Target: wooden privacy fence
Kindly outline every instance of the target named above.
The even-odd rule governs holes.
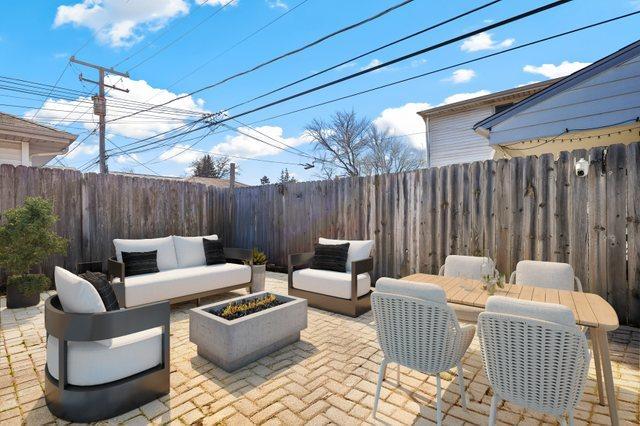
[[[22,205],[26,196],[41,196],[53,201],[55,213],[61,218],[56,225],[56,232],[69,240],[68,256],[54,256],[42,266],[46,274],[52,275],[53,265],[59,265],[74,270],[78,261],[103,260],[113,255],[112,239],[117,238],[142,238],[163,237],[169,235],[199,235],[217,233],[225,239],[229,216],[226,211],[228,192],[223,189],[176,180],[132,177],[121,175],[83,174],[77,171],[5,165],[0,165],[0,214],[7,209]]]
[[[586,289],[606,297],[616,309],[622,323],[640,325],[640,196],[635,192],[640,186],[640,144],[562,153],[556,162],[551,155],[453,165],[398,174],[234,189],[234,191],[174,180],[110,175],[82,174],[77,171],[0,166],[0,212],[21,204],[26,196],[40,195],[53,200],[55,211],[60,217],[56,232],[70,240],[68,256],[55,256],[43,266],[50,275],[54,263],[72,269],[78,260],[102,260],[113,255],[113,238],[146,238],[172,235],[199,235],[217,233],[230,245],[238,247],[257,247],[266,252],[271,262],[284,267],[289,253],[311,250],[318,236],[375,240],[375,278],[382,276],[398,277],[417,272],[436,273],[448,254],[488,255],[496,260],[498,269],[508,276],[520,259],[534,259],[571,263]],[[576,177],[573,160],[590,157],[592,161],[587,177]]]
[[[398,277],[417,272],[437,273],[447,254],[488,255],[496,261],[498,269],[509,277],[519,260],[528,259],[568,262],[573,266],[585,289],[602,295],[614,305],[622,323],[640,325],[640,194],[640,144],[561,153],[557,161],[550,155],[454,165],[397,174],[235,189],[230,237],[234,246],[257,247],[265,251],[271,262],[285,266],[289,253],[311,250],[318,237],[375,239],[375,277],[386,276]],[[586,177],[575,176],[574,160],[591,156],[592,164]]]

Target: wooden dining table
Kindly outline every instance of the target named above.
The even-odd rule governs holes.
[[[592,343],[599,401],[601,405],[605,405],[605,393],[603,389],[603,379],[612,425],[619,424],[614,384],[609,351],[607,332],[617,329],[619,325],[617,314],[610,304],[600,296],[596,294],[583,292],[562,290],[525,285],[505,284],[503,289],[498,288],[494,295],[510,297],[515,299],[555,303],[569,307],[573,312],[577,325],[588,327]],[[409,281],[435,284],[441,286],[445,291],[448,301],[456,311],[465,312],[465,317],[469,317],[469,310],[479,313],[484,309],[489,296],[488,292],[484,289],[481,281],[458,277],[448,277],[419,273],[402,278]]]

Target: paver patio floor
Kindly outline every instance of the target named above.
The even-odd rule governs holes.
[[[371,312],[355,319],[309,308],[309,327],[302,332],[300,341],[231,374],[225,372],[197,355],[195,346],[188,340],[188,311],[195,303],[174,306],[171,316],[171,391],[169,395],[109,421],[109,423],[144,424],[148,423],[203,424],[335,424],[344,425],[366,423],[431,424],[435,418],[435,378],[403,368],[399,388],[395,378],[395,365],[390,366],[383,389],[378,418],[374,420],[370,416],[381,353],[377,343]],[[29,309],[7,310],[3,297],[0,301],[2,328],[0,340],[0,421],[3,425],[22,424],[43,424],[57,421],[46,408],[43,392],[44,387],[45,339],[43,304]],[[455,374],[444,373],[444,425],[487,424],[491,394],[483,369],[477,336],[463,360],[469,401],[468,412],[461,408]],[[637,425],[640,421],[640,329],[622,327],[609,335],[621,422]],[[575,413],[576,424],[609,424],[608,407],[598,405],[593,360],[586,389]],[[528,425],[554,423],[554,418],[504,403],[498,413],[499,423]],[[266,289],[286,294],[286,274],[268,273]],[[227,294],[208,301],[234,296]]]

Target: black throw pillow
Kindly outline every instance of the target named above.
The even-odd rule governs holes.
[[[206,261],[206,265],[225,264],[226,260],[224,253],[224,247],[222,242],[220,239],[216,240],[210,240],[203,237],[203,244]]]
[[[315,244],[314,255],[309,268],[313,269],[328,270],[340,272],[346,272],[346,264],[348,253],[350,243],[345,243],[343,244],[331,245]]]
[[[146,252],[122,252],[122,259],[125,266],[125,276],[131,276],[159,272],[157,265],[157,250]]]
[[[107,311],[114,311],[120,309],[117,298],[112,286],[108,281],[105,274],[88,271],[78,275],[93,285],[100,297]]]

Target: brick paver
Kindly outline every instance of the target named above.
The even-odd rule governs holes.
[[[394,424],[432,424],[435,417],[435,378],[403,368],[400,386],[396,383],[394,365],[383,388],[378,420],[370,416],[381,353],[377,343],[371,312],[355,319],[309,308],[309,327],[302,332],[300,341],[230,374],[197,355],[195,346],[188,339],[188,311],[194,303],[174,306],[171,316],[171,394],[112,420],[116,423],[133,424],[157,423],[190,424],[337,424],[387,423]],[[0,340],[0,424],[44,424],[55,420],[46,407],[43,394],[43,372],[46,355],[43,304],[29,309],[9,310],[5,308],[5,298],[0,298],[1,333]],[[609,335],[621,422],[640,424],[640,329],[622,327]],[[455,374],[444,373],[444,424],[484,424],[488,418],[491,390],[482,369],[482,362],[476,337],[464,359],[464,373],[468,390],[469,410],[461,408]],[[585,392],[575,414],[576,424],[609,424],[608,409],[597,403],[595,372],[593,362]],[[506,403],[500,408],[498,418],[503,424],[540,425],[555,421],[551,417]],[[268,273],[267,289],[286,294],[286,275]],[[210,301],[234,296],[228,293]]]

